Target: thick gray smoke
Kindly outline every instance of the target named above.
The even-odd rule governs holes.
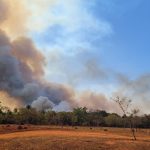
[[[12,42],[11,43],[7,35],[1,29],[0,32],[0,91],[6,91],[10,96],[15,97],[20,100],[21,100],[22,104],[31,104],[34,100],[38,100],[42,98],[40,96],[46,97],[46,98],[51,100],[53,103],[57,104],[63,101],[67,100],[67,101],[71,100],[74,92],[69,88],[67,86],[55,84],[53,83],[46,83],[42,78],[42,77],[44,73],[43,67],[45,64],[45,60],[43,56],[35,47],[31,40],[27,38],[20,38]]]

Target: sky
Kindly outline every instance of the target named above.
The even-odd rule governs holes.
[[[6,0],[8,5],[10,8],[10,19],[8,19],[3,23],[0,26],[9,36],[12,41],[21,36],[25,36],[32,39],[36,47],[45,58],[44,73],[43,78],[48,82],[67,85],[74,89],[76,93],[81,93],[86,91],[98,94],[103,93],[107,99],[115,95],[127,96],[135,101],[137,107],[143,106],[142,111],[146,113],[149,112],[150,103],[149,99],[150,93],[150,68],[149,64],[150,50],[150,37],[150,22],[149,18],[150,10],[150,0],[31,0],[24,0],[20,1],[16,0]],[[82,104],[94,106],[91,100],[91,102]],[[3,13],[5,7],[0,8]],[[3,18],[0,14],[0,19]]]

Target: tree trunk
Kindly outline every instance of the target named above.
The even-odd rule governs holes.
[[[134,124],[132,122],[132,118],[130,118],[130,127],[132,134],[133,137],[135,141],[136,139],[135,133]]]

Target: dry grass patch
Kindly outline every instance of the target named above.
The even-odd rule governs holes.
[[[120,129],[108,128],[107,132],[102,129],[98,128],[93,128],[92,130],[89,128],[80,128],[79,126],[77,131],[76,129],[69,127],[64,127],[63,129],[56,127],[58,128],[54,128],[46,129],[49,127],[45,127],[47,128],[44,130],[37,129],[39,130],[28,131],[0,134],[0,149],[5,150],[149,150],[150,146],[150,137],[147,133],[147,130],[140,131],[137,133],[138,137],[138,141],[133,141],[129,135],[130,135],[130,133],[128,129]],[[41,128],[44,129],[44,127]]]

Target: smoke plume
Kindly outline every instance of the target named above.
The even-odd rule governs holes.
[[[150,103],[149,104],[150,90],[150,74],[146,74],[144,75],[143,75],[134,80],[131,80],[127,77],[123,75],[119,75],[118,77],[117,75],[120,86],[119,87],[113,94],[115,96],[117,95],[121,97],[128,97],[132,99],[133,101],[133,107],[138,108],[140,109],[141,113],[149,113]]]
[[[73,97],[74,91],[70,88],[64,85],[61,85],[53,83],[48,83],[43,79],[44,71],[45,60],[43,55],[36,49],[31,39],[26,38],[22,37],[15,40],[11,42],[9,38],[4,31],[0,30],[0,90],[3,91],[7,92],[10,96],[15,98],[23,104],[25,105],[27,104],[31,104],[35,99],[36,101],[34,102],[41,100],[41,96],[46,97],[46,98],[51,100],[53,103],[57,104],[63,101],[68,100],[66,101],[71,101],[72,97]]]
[[[40,28],[45,28],[46,24],[41,21],[37,21],[43,17],[39,17],[43,12],[43,10],[48,10],[49,6],[53,6],[59,1],[57,0],[0,0],[0,101],[6,105],[13,108],[20,107],[25,105],[30,104],[39,110],[52,109],[57,111],[59,110],[68,111],[75,107],[86,107],[91,110],[92,109],[103,109],[109,111],[118,111],[118,109],[114,103],[104,94],[94,92],[90,91],[85,91],[79,92],[72,87],[65,84],[60,84],[46,81],[44,77],[45,73],[45,69],[47,62],[45,55],[38,50],[32,39],[28,38],[28,32],[32,30],[40,30]],[[82,66],[79,71],[75,65],[72,73],[71,73],[69,64],[73,63],[66,58],[60,55],[59,57],[57,52],[56,57],[52,56],[53,67],[57,71],[61,69],[65,72],[67,77],[73,85],[77,82],[81,83],[86,80],[96,81],[99,80],[104,80],[114,78],[119,82],[118,89],[112,95],[128,96],[132,98],[137,100],[135,105],[139,106],[141,103],[148,113],[150,106],[149,107],[150,87],[150,74],[142,76],[136,80],[131,80],[122,76],[115,75],[115,77],[110,77],[113,73],[102,67],[93,59],[89,59],[84,62],[81,66]],[[58,21],[62,22],[62,18],[57,20],[51,15],[46,19],[48,23],[55,20],[55,24]],[[56,69],[56,62],[61,68]],[[33,12],[34,8],[38,11]],[[63,65],[64,62],[67,66]],[[34,7],[32,7],[34,2]]]
[[[35,108],[40,111],[43,111],[47,109],[48,111],[48,109],[52,109],[54,105],[47,97],[43,97],[42,96],[38,97],[38,99],[33,101],[31,106],[34,108]]]

